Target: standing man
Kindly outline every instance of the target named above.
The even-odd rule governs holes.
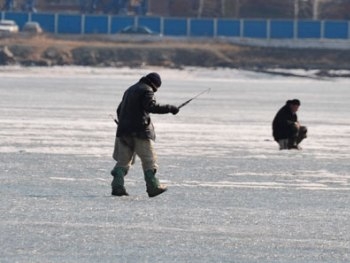
[[[176,114],[180,111],[178,107],[171,105],[161,105],[157,103],[154,94],[161,85],[161,79],[158,73],[153,72],[141,78],[138,82],[127,89],[124,94],[122,100],[117,109],[118,125],[114,150],[113,157],[117,162],[111,173],[114,178],[111,184],[112,188],[112,195],[119,196],[128,195],[124,186],[124,177],[128,172],[131,165],[134,154],[138,155],[141,160],[147,192],[150,198],[156,196],[167,190],[166,186],[160,184],[155,175],[158,167],[156,160],[156,155],[153,147],[153,143],[155,139],[155,131],[150,117],[150,113],[164,114],[169,113]]]
[[[273,132],[273,136],[275,140],[280,146],[280,150],[285,149],[300,149],[299,144],[303,139],[307,137],[307,127],[299,125],[298,118],[296,113],[300,106],[300,102],[297,98],[292,100],[288,100],[284,106],[278,111],[273,121],[272,126]]]

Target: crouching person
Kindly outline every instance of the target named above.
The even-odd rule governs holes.
[[[117,109],[118,125],[114,150],[113,157],[117,162],[111,173],[113,177],[112,185],[112,195],[119,196],[128,195],[124,185],[124,176],[127,174],[130,167],[136,154],[141,159],[145,182],[146,182],[146,190],[149,197],[154,197],[166,191],[168,187],[160,184],[158,178],[155,176],[158,168],[155,150],[154,152],[153,143],[155,139],[155,131],[150,117],[150,113],[164,114],[169,113],[176,114],[180,111],[178,107],[171,105],[161,105],[157,103],[154,94],[161,85],[161,79],[159,74],[153,72],[141,78],[138,82],[127,89],[124,94],[122,100]]]
[[[307,129],[305,126],[301,126],[299,122],[298,123],[298,118],[296,113],[300,106],[300,102],[297,98],[292,100],[288,100],[284,106],[278,111],[272,123],[273,136],[275,141],[279,144],[280,150],[287,149],[301,149],[299,145],[301,141],[307,137]]]

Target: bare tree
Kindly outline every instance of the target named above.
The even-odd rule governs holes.
[[[319,15],[319,0],[314,0],[313,3],[313,19],[316,20],[318,19]]]
[[[240,17],[240,8],[241,4],[240,0],[235,0],[235,17],[238,18]]]
[[[204,0],[199,0],[198,10],[197,15],[197,17],[202,17],[204,4]]]
[[[294,19],[298,19],[299,15],[299,0],[294,0]]]

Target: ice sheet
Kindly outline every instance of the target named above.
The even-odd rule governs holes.
[[[128,69],[69,67],[37,68],[1,67],[0,72],[0,232],[1,262],[333,262],[350,262],[350,234],[349,211],[350,191],[350,121],[349,117],[350,81],[346,79],[319,80],[274,76],[237,70],[189,68],[185,70],[154,68]],[[156,94],[158,102],[178,105],[207,88],[212,89],[180,110],[178,115],[152,115],[158,137],[155,144],[160,168],[158,177],[169,186],[169,191],[153,200],[146,196],[141,166],[138,160],[125,179],[130,197],[116,198],[110,196],[110,171],[114,164],[111,157],[116,127],[111,117],[126,88],[151,71],[160,72],[164,83]],[[271,122],[276,112],[287,100],[293,98],[302,100],[298,119],[309,128],[309,137],[301,144],[303,151],[280,151],[271,136]]]

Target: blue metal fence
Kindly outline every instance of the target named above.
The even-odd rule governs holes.
[[[161,32],[162,30],[161,18],[159,17],[139,17],[137,21],[137,24],[145,26],[151,29],[156,32]]]
[[[336,39],[349,39],[349,22],[343,21],[326,21],[324,24],[324,36],[325,38]]]
[[[294,21],[278,20],[274,20],[270,22],[270,37],[273,39],[287,39],[294,38]]]
[[[225,19],[221,19],[217,21],[217,31],[216,31],[218,36],[229,37],[240,37],[241,35],[241,25],[240,20]]]
[[[118,32],[124,28],[125,27],[130,25],[134,25],[136,23],[134,17],[127,17],[113,16],[111,19],[111,28],[110,33],[113,34]]]
[[[245,38],[274,39],[336,39],[350,39],[350,21],[304,20],[287,20],[273,19],[269,20],[255,19],[239,19],[181,18],[151,17],[143,17],[96,15],[62,14],[32,13],[12,12],[1,12],[1,19],[8,19],[16,21],[21,29],[27,21],[34,21],[39,22],[45,32],[60,34],[114,34],[129,25],[141,25],[149,27],[152,30],[166,36],[208,37],[238,37]]]
[[[298,23],[297,28],[298,26],[297,34],[297,38],[305,39],[306,38],[310,38],[317,39],[321,38],[321,22],[319,21],[298,21]]]
[[[209,37],[213,37],[214,35],[214,20],[212,19],[190,19],[190,27],[188,33],[189,36],[200,37],[204,37],[202,36]]]
[[[254,38],[266,38],[268,37],[267,33],[268,31],[267,24],[267,20],[243,20],[243,37]]]
[[[33,13],[32,15],[31,13],[31,21],[35,21],[39,23],[44,31],[47,32],[56,33],[55,28],[56,23],[55,20],[55,16],[50,14]]]
[[[87,34],[108,34],[109,32],[109,25],[108,27],[109,20],[107,16],[102,16],[90,15],[86,15],[88,16],[84,16],[85,21],[83,21],[84,29],[84,33]]]
[[[7,12],[2,15],[3,20],[4,19],[12,20],[16,21],[17,25],[21,28],[23,27],[25,23],[29,20],[29,14],[27,13],[8,12]]]
[[[56,32],[60,34],[78,34],[83,33],[83,29],[82,25],[83,25],[82,21],[82,17],[79,15],[70,15],[64,14],[66,15],[59,15],[57,18],[57,23],[56,28],[57,28]]]
[[[163,34],[167,36],[186,36],[188,33],[188,29],[187,31],[188,25],[187,21],[186,19],[176,18],[165,18],[163,21],[164,27]]]

